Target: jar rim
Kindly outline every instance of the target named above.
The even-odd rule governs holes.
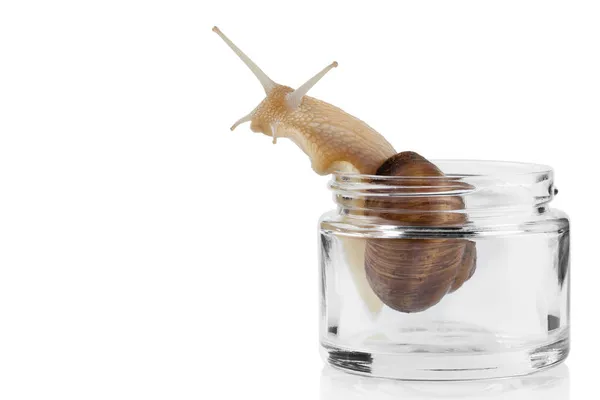
[[[334,199],[338,205],[358,206],[352,200],[396,197],[400,198],[413,197],[428,198],[430,202],[441,196],[460,196],[467,202],[467,208],[479,207],[488,209],[493,208],[519,206],[541,206],[551,201],[556,193],[552,168],[547,165],[508,161],[468,160],[448,159],[450,160],[430,160],[446,175],[440,176],[394,176],[366,175],[347,172],[334,173],[327,187],[334,193]]]
[[[445,176],[388,176],[368,174],[361,174],[353,172],[333,172],[335,177],[357,180],[380,180],[415,179],[421,180],[426,179],[471,178],[502,178],[506,179],[512,177],[519,178],[528,177],[547,176],[553,174],[553,168],[547,165],[535,163],[513,161],[491,160],[467,159],[435,159],[430,161],[444,172]],[[466,172],[471,170],[472,168],[474,172]]]

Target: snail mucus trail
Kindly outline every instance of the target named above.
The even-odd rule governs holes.
[[[398,177],[407,192],[421,192],[424,182],[414,177],[436,177],[442,193],[451,181],[432,163],[414,152],[397,153],[385,138],[364,122],[332,105],[305,95],[328,72],[337,66],[337,62],[331,63],[297,89],[275,83],[247,56],[215,26],[212,30],[218,34],[256,76],[266,93],[265,99],[249,113],[234,123],[231,130],[243,123],[250,122],[250,130],[271,136],[274,144],[280,138],[289,138],[309,156],[313,170],[321,176],[336,172],[351,172],[368,175],[381,175]],[[378,299],[391,308],[406,313],[423,311],[438,303],[447,293],[455,291],[474,274],[476,263],[476,251],[474,242],[463,239],[383,239],[367,238],[362,258],[359,262],[362,273],[355,269],[355,283],[365,286],[365,280]],[[365,208],[369,215],[406,226],[442,226],[459,225],[466,222],[466,215],[461,212],[443,212],[463,210],[465,206],[461,196],[435,195],[437,184],[431,185],[431,179],[426,179],[431,195],[405,197],[374,197],[365,199]],[[396,213],[397,208],[410,212]],[[377,304],[370,310],[377,312]]]

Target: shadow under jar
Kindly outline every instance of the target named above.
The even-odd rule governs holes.
[[[417,177],[334,174],[330,184],[338,209],[324,214],[320,220],[321,316],[320,336],[323,356],[329,364],[351,372],[389,378],[438,380],[475,379],[524,375],[560,362],[567,356],[569,347],[569,222],[566,214],[548,206],[555,194],[552,169],[547,166],[507,162],[467,161],[433,161],[445,176]]]

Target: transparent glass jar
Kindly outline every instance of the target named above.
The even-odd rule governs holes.
[[[330,183],[338,209],[323,215],[320,221],[321,314],[320,335],[323,357],[331,365],[355,373],[392,378],[438,380],[473,379],[523,375],[559,363],[567,356],[569,348],[569,222],[566,214],[548,206],[556,193],[551,167],[539,165],[505,162],[433,160],[446,177],[390,177],[335,173]]]

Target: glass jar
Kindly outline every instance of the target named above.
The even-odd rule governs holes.
[[[555,194],[552,169],[547,166],[505,162],[471,161],[434,161],[446,177],[391,177],[336,173],[329,184],[338,208],[325,214],[320,221],[321,316],[320,337],[323,357],[329,364],[350,372],[389,378],[439,380],[474,379],[524,375],[563,361],[569,352],[569,222],[566,214],[549,206]]]

